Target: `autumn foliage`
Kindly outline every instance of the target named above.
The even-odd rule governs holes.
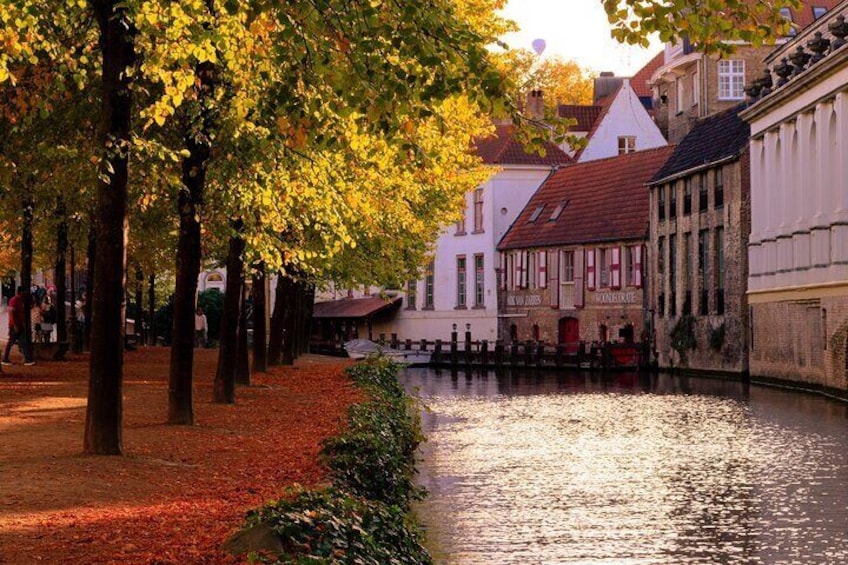
[[[168,349],[149,348],[126,354],[124,457],[92,457],[79,454],[79,440],[85,415],[85,399],[88,368],[86,357],[72,357],[68,362],[9,367],[0,378],[0,426],[4,448],[0,453],[0,563],[236,563],[220,548],[227,537],[242,526],[246,512],[282,495],[286,488],[296,484],[312,487],[328,480],[326,470],[318,463],[322,440],[341,431],[348,407],[361,397],[342,373],[347,361],[321,362],[319,357],[305,356],[295,367],[274,368],[266,375],[254,375],[254,386],[240,389],[237,405],[221,405],[203,401],[196,403],[196,426],[166,426]],[[216,350],[197,350],[195,385],[198,399],[210,399]]]

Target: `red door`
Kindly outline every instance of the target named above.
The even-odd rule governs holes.
[[[566,350],[569,354],[577,351],[579,340],[580,342],[579,326],[579,322],[577,318],[570,317],[566,317],[559,320],[558,337],[559,343],[567,345]]]

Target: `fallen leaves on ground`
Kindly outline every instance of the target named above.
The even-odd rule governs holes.
[[[281,495],[285,488],[294,484],[313,486],[327,481],[326,470],[317,463],[321,440],[340,430],[347,408],[360,397],[342,371],[349,362],[305,355],[294,367],[276,367],[265,375],[255,375],[251,387],[238,387],[235,406],[211,403],[217,350],[197,350],[195,360],[194,407],[196,426],[166,426],[169,348],[143,348],[125,355],[123,457],[81,455],[89,363],[86,356],[72,356],[66,362],[41,362],[31,367],[4,367],[0,379],[0,564],[46,563],[227,564],[239,561],[221,551],[222,542],[241,526],[245,512]]]

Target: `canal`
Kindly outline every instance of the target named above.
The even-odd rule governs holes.
[[[406,387],[423,400],[422,425],[428,440],[422,447],[419,481],[431,494],[415,508],[426,530],[428,548],[439,565],[578,564],[832,564],[848,562],[848,413],[845,405],[816,396],[720,380],[657,376],[538,373],[503,377],[457,374],[409,368],[403,374]]]

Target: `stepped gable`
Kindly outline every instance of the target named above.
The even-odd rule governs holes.
[[[743,104],[697,121],[692,129],[677,146],[673,154],[650,182],[656,184],[686,171],[691,171],[724,160],[737,157],[747,148],[750,134],[750,125],[737,115],[746,106]]]
[[[546,247],[556,245],[573,245],[607,241],[640,240],[647,236],[649,217],[649,194],[644,184],[653,177],[672,153],[675,146],[667,146],[573,165],[559,170],[542,185],[501,240],[498,250]],[[554,221],[551,214],[562,204],[566,205]],[[543,207],[536,220],[530,221],[539,208]]]
[[[514,125],[497,125],[494,134],[475,142],[476,153],[483,159],[484,163],[492,165],[536,165],[551,166],[571,164],[574,160],[553,143],[547,142],[544,146],[546,153],[544,157],[534,152],[529,153],[525,152],[523,145],[514,139]]]

